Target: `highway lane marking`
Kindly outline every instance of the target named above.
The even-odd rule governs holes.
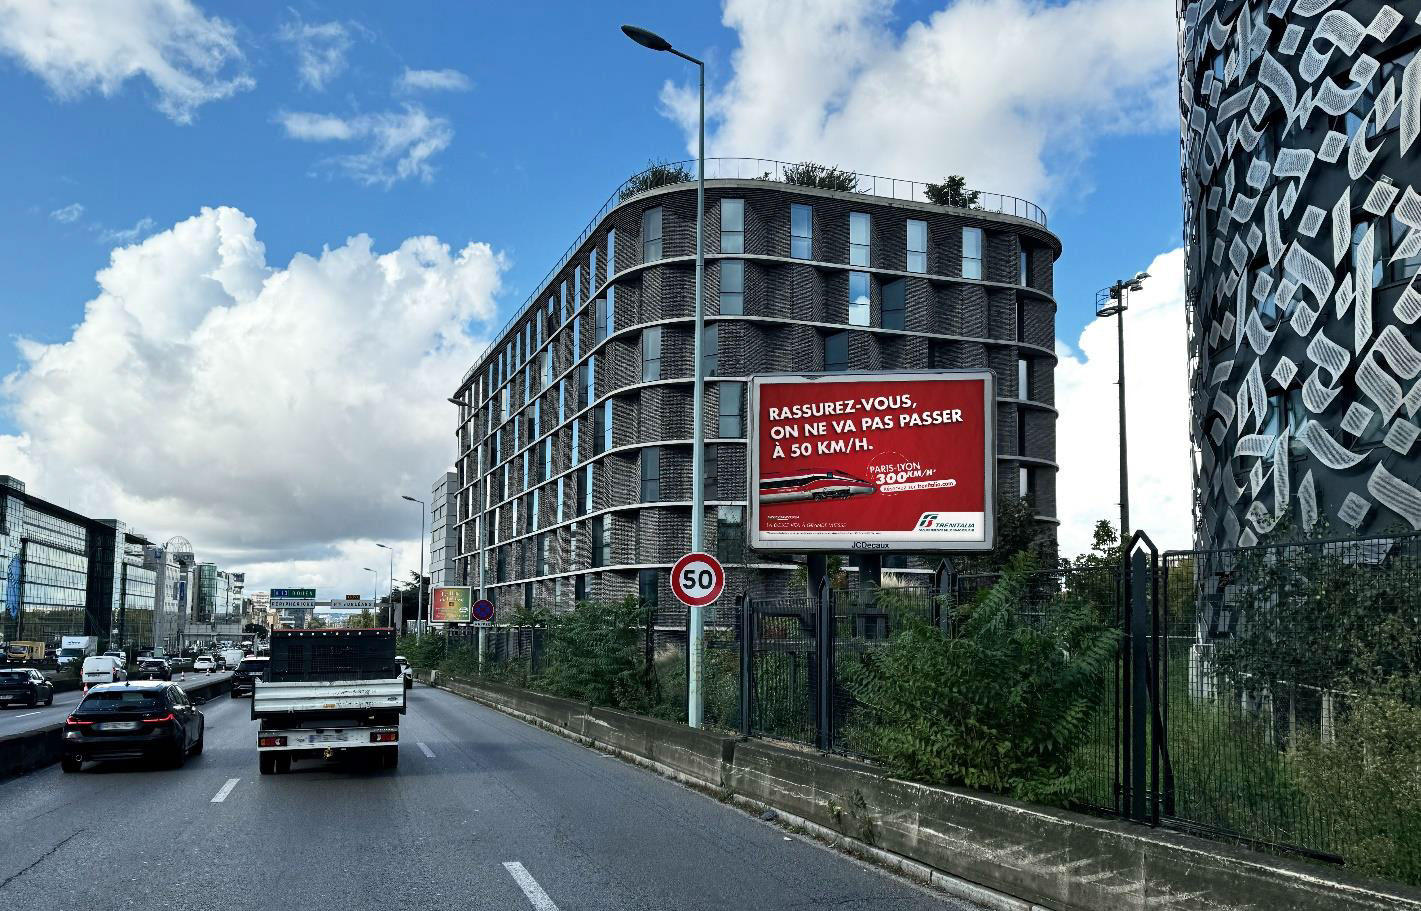
[[[211,800],[212,803],[220,803],[225,801],[225,800],[240,780],[239,778],[233,778],[228,780]]]
[[[427,758],[435,758],[435,755],[431,749],[423,742],[417,742],[417,745],[421,751],[425,754]]]
[[[28,717],[34,715],[40,714],[40,711],[31,711],[33,712],[22,713],[14,717],[19,718]]]
[[[529,901],[535,911],[559,911],[558,907],[520,862],[503,862],[504,867],[514,879]]]

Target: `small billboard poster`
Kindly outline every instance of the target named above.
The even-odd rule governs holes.
[[[848,373],[756,376],[750,381],[750,461],[748,501],[751,505],[751,546],[764,551],[984,551],[994,544],[994,376],[988,369],[901,373]]]
[[[472,607],[471,587],[459,587],[433,587],[430,620],[436,623],[467,623],[472,621],[471,611]]]

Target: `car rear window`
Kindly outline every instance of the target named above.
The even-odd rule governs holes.
[[[26,682],[30,679],[27,672],[18,672],[11,671],[7,672],[0,672],[0,682],[9,683]]]
[[[237,669],[241,671],[253,671],[263,669],[267,663],[265,660],[255,659],[250,660],[243,660],[240,664]]]
[[[162,707],[162,694],[138,690],[116,690],[90,693],[84,699],[76,711],[84,713],[96,713],[142,711],[156,711]]]

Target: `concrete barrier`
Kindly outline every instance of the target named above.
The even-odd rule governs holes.
[[[773,809],[815,831],[967,899],[1006,911],[1275,911],[1421,911],[1421,890],[1372,881],[1343,870],[1255,852],[1183,834],[1017,802],[965,789],[936,787],[890,778],[870,764],[755,740],[736,739],[510,687],[470,683],[420,671],[418,679],[581,741],[614,752],[677,778],[715,790],[735,801]]]
[[[0,780],[41,768],[59,761],[62,752],[64,724],[61,722],[26,732],[0,736]],[[230,691],[231,685],[230,676],[215,680],[189,680],[177,682],[192,700],[199,703]]]

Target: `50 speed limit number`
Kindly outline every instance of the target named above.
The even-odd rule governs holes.
[[[671,575],[673,592],[679,600],[691,607],[703,607],[712,603],[722,595],[725,582],[724,570],[718,560],[712,555],[692,552],[679,559],[673,568]]]

